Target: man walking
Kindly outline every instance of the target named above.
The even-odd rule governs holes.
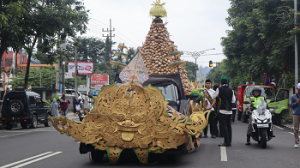
[[[212,106],[216,103],[216,98],[219,97],[221,101],[220,109],[219,110],[219,114],[221,130],[220,130],[224,137],[224,142],[218,145],[221,146],[231,146],[232,136],[231,120],[232,112],[232,103],[235,103],[236,98],[235,97],[233,90],[228,87],[228,79],[226,76],[222,76],[220,80],[222,86],[217,89],[213,96],[214,100]]]
[[[294,110],[292,111],[293,117],[294,134],[295,139],[295,143],[294,147],[297,148],[299,147],[299,138],[298,134],[299,130],[300,116],[300,104],[299,106],[300,98],[300,83],[298,83],[297,86],[297,93],[293,95],[292,96],[290,102],[290,107]]]
[[[61,115],[62,115],[66,116],[68,111],[68,104],[72,103],[67,99],[66,100],[65,95],[62,95],[62,98],[60,102],[61,111]]]
[[[205,82],[205,84],[206,90],[204,90],[204,94],[205,100],[203,100],[207,103],[207,107],[206,110],[211,110],[210,114],[209,115],[209,120],[208,122],[210,126],[210,130],[211,138],[216,138],[216,134],[215,136],[217,125],[217,115],[214,110],[214,109],[211,105],[213,102],[213,94],[216,92],[212,89],[211,88],[211,80],[209,79],[208,78]],[[204,134],[203,138],[207,138],[207,136],[208,124],[204,130]]]

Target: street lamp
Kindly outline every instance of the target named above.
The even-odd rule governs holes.
[[[183,53],[187,55],[191,55],[195,60],[196,67],[195,68],[195,76],[197,82],[197,77],[196,72],[198,68],[197,61],[197,60],[200,56],[200,55],[205,53],[206,51],[211,50],[215,50],[215,48],[210,48],[212,49],[208,49],[200,51],[191,52],[187,51],[183,51]]]

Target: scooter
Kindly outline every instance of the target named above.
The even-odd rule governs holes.
[[[252,115],[252,131],[251,136],[253,140],[258,142],[261,146],[262,148],[266,148],[267,144],[267,141],[269,141],[272,139],[273,131],[272,117],[272,113],[275,113],[274,109],[267,109],[267,105],[266,102],[262,102],[257,109],[254,107],[252,103],[250,109],[246,109],[248,110],[246,112]],[[244,104],[250,104],[250,102],[249,101],[245,101]]]

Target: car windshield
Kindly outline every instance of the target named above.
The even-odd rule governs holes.
[[[270,99],[275,98],[274,89],[275,88],[269,87],[258,87],[262,90],[261,95],[262,97],[263,95],[266,99]],[[248,87],[247,89],[247,93],[246,97],[248,98],[254,95],[252,95],[252,90],[256,87]]]
[[[157,88],[161,90],[162,90],[162,94],[164,95],[165,99],[165,100],[170,101],[176,101],[176,98],[173,92],[172,87],[176,88],[172,85],[167,85],[169,86],[163,86]]]

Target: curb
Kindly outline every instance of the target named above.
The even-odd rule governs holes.
[[[289,129],[294,130],[294,127],[292,125],[288,125],[287,124],[283,125],[284,128],[288,128]],[[299,131],[300,133],[300,128]]]

